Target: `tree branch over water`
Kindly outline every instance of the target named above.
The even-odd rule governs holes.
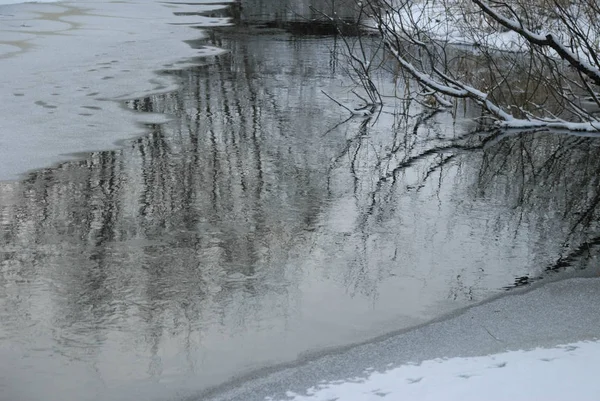
[[[448,108],[457,99],[468,99],[479,105],[496,125],[504,128],[561,130],[600,133],[600,38],[599,5],[594,1],[573,2],[561,0],[500,0],[368,0],[356,3],[370,19],[372,28],[378,33],[399,70],[419,86],[420,90],[411,92],[412,97],[424,99],[423,103]]]

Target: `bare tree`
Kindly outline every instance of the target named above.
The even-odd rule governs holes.
[[[467,99],[480,105],[484,113],[482,117],[492,120],[503,128],[579,131],[594,133],[600,131],[600,17],[600,4],[595,0],[415,0],[364,0],[357,2],[371,22],[371,28],[377,31],[402,74],[414,84],[404,92],[428,105],[438,107],[453,107],[456,99]]]
[[[352,81],[354,87],[351,91],[361,102],[360,107],[352,107],[341,103],[323,91],[323,94],[352,114],[367,117],[372,116],[382,103],[382,97],[375,82],[373,75],[381,64],[378,56],[385,43],[379,38],[372,40],[365,40],[363,34],[366,20],[371,20],[362,4],[358,3],[352,20],[339,17],[336,10],[341,6],[331,0],[331,13],[327,13],[311,6],[313,12],[329,21],[336,29],[337,33],[343,44],[342,49],[343,61],[345,72]],[[355,90],[360,87],[364,93],[360,94]],[[349,4],[343,4],[343,8],[347,8]],[[348,32],[353,33],[348,36]]]

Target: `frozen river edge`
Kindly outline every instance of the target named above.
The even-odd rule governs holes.
[[[133,18],[136,2],[113,3],[112,17],[87,9],[68,6],[21,5],[17,7],[31,7],[30,16],[21,13],[17,25],[3,26],[6,42],[4,64],[7,87],[4,117],[0,125],[1,163],[0,174],[8,174],[9,179],[33,168],[40,168],[66,159],[65,154],[90,150],[113,148],[115,141],[146,133],[141,124],[166,121],[166,115],[134,114],[114,99],[130,99],[173,90],[177,83],[167,76],[156,75],[156,70],[185,67],[184,53],[190,57],[215,54],[220,49],[193,49],[182,42],[177,45],[161,41],[157,51],[156,37],[136,36],[137,22],[144,33],[143,25],[156,17]],[[513,349],[546,346],[592,338],[599,319],[581,305],[597,305],[597,299],[582,291],[585,285],[576,283],[570,286],[570,292],[583,292],[585,296],[562,301],[563,294],[553,294],[538,302],[542,306],[532,307],[536,302],[526,303],[527,311],[505,306],[475,314],[473,322],[463,322],[457,327],[443,325],[471,312],[465,310],[416,328],[386,336],[356,347],[345,347],[334,352],[324,352],[302,358],[300,363],[271,369],[272,375],[267,377],[265,370],[254,376],[263,378],[254,381],[240,378],[225,399],[252,399],[256,394],[284,396],[291,390],[299,394],[322,380],[333,380],[367,376],[366,368],[382,370],[408,362],[417,362],[439,357],[479,355]],[[126,39],[118,42],[121,46],[102,48],[102,43],[86,44],[97,39],[97,33],[111,20],[116,23],[124,15],[129,15],[128,22],[116,30],[118,38],[105,37],[107,41]],[[164,36],[177,41],[189,35],[189,41],[202,37],[201,31],[189,29],[197,16],[192,16],[181,26],[181,37],[172,34],[180,29],[165,20],[164,26],[174,30]],[[73,57],[84,55],[85,59],[54,56],[57,49],[74,52]],[[70,45],[55,47],[43,45],[44,41],[54,45],[67,41]],[[146,43],[149,53],[138,52],[140,43]],[[534,322],[528,314],[535,314],[546,326]],[[531,331],[514,339],[514,334],[526,328]],[[519,291],[508,298],[531,294]],[[203,24],[223,22],[216,20],[204,20]],[[562,324],[575,331],[563,332]],[[129,12],[122,8],[124,4],[132,6]],[[425,329],[431,326],[438,327],[432,332]],[[410,336],[414,331],[418,332],[417,339]],[[32,56],[31,64],[23,61]],[[480,317],[494,320],[486,323]],[[87,47],[95,53],[83,52]],[[546,287],[536,287],[532,293]],[[562,312],[572,320],[565,320]],[[492,303],[506,298],[495,298]],[[355,352],[362,349],[365,355]],[[31,65],[37,68],[22,68]],[[486,306],[488,302],[474,308]]]
[[[48,167],[73,158],[78,153],[118,148],[120,142],[147,133],[146,124],[168,122],[169,116],[134,112],[123,107],[123,101],[142,98],[154,94],[174,91],[179,83],[171,76],[160,72],[185,68],[202,62],[202,58],[222,53],[221,49],[210,47],[194,48],[185,42],[202,40],[205,34],[198,28],[229,25],[228,19],[206,17],[204,13],[226,6],[229,1],[213,2],[198,0],[182,3],[150,1],[98,2],[81,0],[72,2],[44,3],[0,4],[0,86],[4,89],[0,94],[0,102],[3,106],[0,116],[0,181],[19,179],[28,171]]]
[[[600,278],[572,278],[556,282],[549,282],[494,298],[424,325],[353,347],[341,349],[322,356],[314,355],[279,370],[264,371],[229,383],[199,399],[227,400],[304,399],[300,396],[321,383],[339,384],[364,380],[372,372],[383,372],[398,366],[417,364],[439,358],[476,357],[516,350],[527,350],[540,347],[551,348],[559,345],[597,339],[599,335],[600,321]],[[527,388],[523,388],[521,395],[527,400]],[[487,394],[478,394],[480,400]]]

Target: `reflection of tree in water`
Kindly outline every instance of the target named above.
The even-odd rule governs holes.
[[[238,18],[233,20],[238,23],[242,22],[247,24],[268,23],[278,26],[284,25],[289,22],[310,22],[321,21],[325,19],[323,13],[336,16],[343,19],[354,20],[359,11],[355,0],[243,0],[240,5],[240,11],[233,15]]]
[[[329,131],[339,120],[338,109],[320,101],[320,88],[333,80],[329,43],[275,40],[266,49],[263,41],[237,35],[231,42],[219,39],[232,53],[217,57],[212,64],[176,74],[184,83],[178,92],[130,102],[132,110],[167,113],[176,117],[171,124],[150,127],[151,132],[119,151],[94,153],[84,160],[33,173],[22,183],[6,184],[1,192],[0,315],[6,329],[21,333],[24,341],[37,337],[42,327],[54,327],[53,337],[60,351],[75,357],[84,352],[93,353],[112,340],[108,334],[118,332],[134,343],[135,351],[152,376],[160,376],[164,362],[157,351],[172,339],[183,345],[190,371],[199,363],[192,355],[206,341],[291,324],[304,275],[316,272],[320,281],[340,282],[350,295],[376,300],[382,283],[394,276],[406,277],[428,292],[436,275],[446,274],[448,298],[476,298],[489,255],[484,248],[481,267],[468,258],[463,266],[437,267],[444,259],[445,245],[475,208],[484,205],[479,215],[497,221],[490,231],[474,231],[482,237],[508,224],[512,230],[535,223],[536,242],[560,232],[560,243],[568,239],[573,252],[595,231],[597,172],[594,141],[583,138],[535,135],[485,140],[459,126],[453,131],[447,115],[410,108],[411,118],[390,119],[389,109],[378,121],[353,119]],[[516,232],[514,242],[480,243],[504,251],[521,239]],[[342,212],[341,222],[328,216],[337,209]],[[554,240],[544,248],[556,250]],[[37,309],[50,304],[44,315]],[[470,247],[454,253],[471,253]]]
[[[477,196],[483,198],[492,196],[500,198],[515,210],[514,217],[514,229],[518,230],[521,225],[533,225],[544,235],[542,240],[560,243],[564,247],[555,264],[548,265],[548,269],[557,270],[561,267],[567,267],[564,259],[571,259],[575,256],[583,256],[581,246],[590,247],[597,243],[598,227],[598,206],[600,202],[599,176],[600,166],[598,159],[600,152],[600,143],[594,138],[563,135],[550,135],[546,133],[535,133],[501,138],[485,150],[477,184]],[[496,225],[508,224],[506,216],[499,216]]]
[[[116,297],[111,265],[112,261],[106,245],[115,240],[114,224],[119,218],[119,209],[116,198],[120,184],[116,178],[119,167],[114,153],[95,154],[87,161],[33,173],[21,184],[16,184],[11,188],[14,198],[1,203],[4,213],[1,248],[12,249],[11,253],[0,252],[3,260],[2,271],[5,281],[1,287],[6,305],[16,301],[20,307],[2,310],[3,321],[9,322],[14,317],[28,316],[32,319],[24,328],[7,324],[7,328],[16,328],[22,341],[43,345],[46,339],[35,335],[37,331],[53,327],[52,335],[59,346],[54,350],[59,353],[68,352],[73,359],[85,359],[95,354],[106,338],[106,334],[113,326],[107,317],[114,314]],[[54,315],[45,312],[50,303],[57,307]],[[11,280],[13,274],[23,277],[22,281]],[[77,253],[72,246],[84,246]],[[11,269],[4,269],[10,263]]]
[[[484,152],[480,174],[481,196],[485,196],[487,191],[494,191],[505,194],[508,202],[515,208],[534,208],[545,212],[539,217],[568,217],[571,223],[570,230],[575,231],[589,229],[597,221],[596,210],[599,201],[598,186],[600,164],[598,160],[599,144],[597,139],[573,136],[549,135],[545,133],[537,134],[523,134],[513,137],[501,138]]]
[[[402,232],[406,229],[406,205],[414,198],[412,209],[423,214],[421,224],[425,226],[433,223],[428,220],[426,209],[431,208],[431,202],[427,200],[428,195],[421,196],[420,192],[428,185],[435,195],[443,187],[451,187],[453,183],[445,183],[448,168],[452,177],[458,173],[451,168],[460,165],[463,156],[479,152],[484,143],[473,134],[455,134],[438,120],[439,112],[423,110],[418,106],[399,104],[393,111],[385,110],[383,116],[352,124],[353,129],[347,137],[345,145],[329,164],[328,189],[334,198],[341,196],[351,188],[351,196],[358,214],[355,220],[355,234],[332,239],[344,246],[347,251],[342,258],[348,258],[343,280],[350,294],[364,294],[376,301],[381,283],[398,274],[398,266],[414,263],[410,268],[418,270],[424,268],[413,258],[420,239],[408,237]],[[422,271],[408,274],[423,285],[427,285],[427,280]],[[333,257],[341,257],[336,253]]]
[[[363,121],[330,166],[332,180],[339,176],[339,171],[347,169],[348,182],[352,182],[352,193],[359,211],[356,228],[361,234],[345,241],[347,247],[360,249],[357,257],[349,261],[344,280],[352,293],[358,292],[377,296],[379,284],[394,274],[394,262],[420,263],[412,261],[413,251],[402,249],[411,246],[411,239],[401,235],[403,229],[423,231],[407,220],[407,214],[418,208],[422,225],[437,225],[426,216],[438,199],[439,205],[453,205],[446,229],[450,233],[465,225],[470,226],[471,235],[483,237],[473,250],[459,246],[453,251],[467,255],[478,247],[505,249],[503,258],[508,257],[512,247],[528,249],[530,262],[526,262],[526,275],[516,276],[516,285],[526,284],[540,274],[540,269],[558,271],[575,265],[598,244],[597,209],[600,198],[598,191],[597,141],[591,138],[542,134],[508,136],[477,132],[449,134],[447,128],[436,119],[439,115],[425,111],[406,121],[395,121],[395,128],[391,134]],[[488,274],[493,261],[473,258],[472,265],[459,270],[449,281],[451,299],[456,299],[458,292],[468,299],[477,299],[476,289]],[[416,236],[413,240],[426,246],[421,252],[434,252],[445,243]],[[465,193],[458,188],[474,188]],[[477,220],[486,220],[485,225],[478,225]],[[442,260],[446,257],[441,252],[438,259]]]
[[[160,375],[163,364],[157,354],[164,337],[181,337],[187,352],[202,345],[202,337],[221,332],[228,337],[245,330],[260,330],[263,325],[285,324],[297,290],[289,287],[296,272],[284,269],[291,248],[301,246],[298,239],[315,227],[326,193],[319,165],[327,153],[317,141],[322,122],[309,118],[290,118],[291,109],[302,109],[306,116],[320,112],[319,106],[305,107],[315,90],[309,82],[321,79],[298,45],[283,69],[271,72],[276,66],[263,62],[273,54],[260,54],[261,41],[244,45],[242,40],[233,53],[216,58],[212,65],[178,73],[185,84],[178,93],[151,97],[128,103],[132,109],[147,112],[166,112],[177,117],[167,126],[151,126],[151,132],[120,151],[92,153],[87,159],[31,174],[28,180],[14,184],[12,202],[3,202],[3,247],[14,249],[14,253],[1,253],[17,274],[45,285],[43,290],[33,288],[52,303],[52,317],[32,317],[32,321],[52,321],[54,342],[72,357],[78,352],[69,345],[79,341],[91,350],[103,346],[109,331],[133,330],[140,353],[153,355],[147,361],[150,375]],[[19,309],[2,311],[2,317],[17,313],[30,314],[31,304],[18,301],[18,293],[4,303],[21,302]],[[307,81],[306,87],[287,88],[283,83],[286,73]],[[35,330],[22,330],[35,338]],[[2,270],[2,281],[10,280]],[[294,50],[284,43],[284,51]]]

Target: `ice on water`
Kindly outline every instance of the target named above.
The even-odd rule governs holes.
[[[32,169],[46,167],[67,159],[73,153],[113,148],[117,141],[143,134],[146,130],[141,123],[165,122],[166,117],[128,111],[116,100],[143,97],[152,93],[173,90],[177,83],[172,77],[156,74],[162,70],[180,68],[193,58],[217,54],[221,50],[209,46],[196,50],[183,41],[202,39],[203,31],[191,27],[213,26],[227,23],[227,19],[206,17],[198,14],[221,6],[210,4],[210,0],[169,3],[150,0],[117,2],[80,0],[71,2],[6,4],[14,0],[0,0],[0,103],[0,180],[13,179]]]

